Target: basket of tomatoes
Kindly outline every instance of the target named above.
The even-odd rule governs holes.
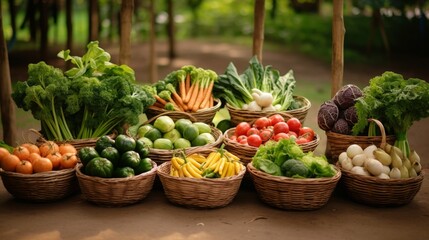
[[[269,140],[279,141],[281,139],[285,139],[294,138],[304,152],[314,151],[319,144],[320,138],[311,128],[303,126],[299,119],[286,113],[274,113],[265,117],[261,117],[251,122],[240,122],[235,128],[231,128],[225,131],[223,141],[225,145],[225,149],[236,155],[246,164],[252,161],[252,159],[259,147]]]
[[[4,186],[9,193],[18,199],[26,200],[34,202],[48,202],[62,199],[75,193],[80,189],[77,181],[75,167],[78,162],[77,151],[75,147],[68,143],[58,144],[52,141],[45,141],[39,145],[28,143],[24,143],[9,150],[5,148],[0,148],[0,160],[1,166],[0,173]]]

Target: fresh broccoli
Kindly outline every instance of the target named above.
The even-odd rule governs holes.
[[[297,178],[307,178],[308,176],[309,170],[304,163],[299,160],[294,159],[290,159],[286,161],[281,165],[281,171],[282,169],[283,176]]]

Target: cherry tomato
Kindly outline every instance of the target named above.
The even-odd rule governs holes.
[[[281,139],[289,139],[290,137],[290,135],[286,133],[281,132],[273,136],[273,140],[275,141],[279,141]]]
[[[274,133],[277,134],[282,132],[284,133],[288,133],[289,131],[289,127],[287,123],[285,122],[279,122],[274,125]]]
[[[279,114],[275,114],[269,117],[269,118],[271,122],[271,125],[275,126],[275,124],[277,124],[279,122],[285,122],[285,119]]]
[[[246,135],[249,136],[254,134],[258,134],[257,135],[261,132],[257,129],[258,128],[252,127],[247,131]]]
[[[299,137],[296,139],[296,143],[298,144],[302,144],[310,142],[309,141],[307,138],[303,137]]]
[[[287,120],[288,127],[289,125],[289,130],[295,132],[295,133],[299,133],[299,130],[302,126],[301,122],[296,118],[294,117]]]
[[[262,130],[261,129],[259,136],[261,137],[262,141],[262,142],[266,142],[266,141],[270,140],[273,135],[274,134],[272,130],[266,129]]]
[[[253,127],[255,127],[259,129],[262,129],[267,127],[271,125],[270,120],[266,117],[261,117],[259,118],[254,122]]]
[[[247,143],[251,146],[258,147],[262,144],[262,140],[260,136],[255,134],[251,135],[247,138]]]
[[[247,134],[247,132],[251,127],[249,123],[247,122],[242,122],[240,123],[236,126],[235,133],[236,136],[245,135]]]
[[[311,128],[307,127],[302,127],[301,129],[300,127],[299,136],[302,137],[303,137],[309,140],[310,141],[314,140],[315,134],[315,133]]]

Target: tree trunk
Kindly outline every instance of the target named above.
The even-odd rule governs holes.
[[[157,65],[156,48],[156,44],[155,23],[155,8],[154,6],[155,2],[154,0],[150,0],[149,7],[150,24],[149,41],[149,62],[150,82],[153,83],[157,81]]]
[[[40,36],[40,56],[42,60],[46,60],[47,59],[48,47],[48,33],[49,27],[48,23],[49,15],[49,2],[45,1],[40,1],[39,4],[39,16]]]
[[[255,54],[260,62],[261,64],[262,62],[262,54],[264,38],[264,30],[265,8],[265,0],[255,0],[254,11],[254,23],[253,44],[253,57]]]
[[[99,20],[99,5],[98,0],[90,0],[88,1],[89,7],[89,12],[88,10],[89,16],[89,29],[88,42],[98,40]]]
[[[8,58],[8,53],[4,36],[3,29],[3,21],[2,14],[0,14],[0,77],[0,92],[1,106],[0,104],[1,112],[1,121],[3,128],[3,138],[6,143],[12,146],[16,145],[16,136],[15,109],[13,101],[11,97],[11,91],[12,93],[11,85],[11,81],[9,65]],[[2,1],[0,1],[0,13],[2,12]]]
[[[343,79],[344,57],[343,53],[344,47],[344,39],[345,31],[343,15],[343,0],[334,0],[333,4],[333,12],[332,35],[332,67],[332,74],[331,95],[332,98],[338,90],[342,87],[343,83]]]
[[[8,0],[9,10],[10,14],[12,31],[11,46],[13,45],[13,44],[16,40],[17,29],[16,18],[16,9],[15,0]]]
[[[375,35],[376,29],[378,28],[380,32],[385,50],[387,55],[389,56],[390,54],[390,46],[387,35],[385,30],[383,18],[382,19],[381,13],[379,8],[373,8],[372,17],[371,31],[368,42],[367,48],[367,52],[370,53]]]
[[[71,53],[72,52],[73,44],[73,24],[72,17],[73,7],[72,0],[66,0],[66,26],[67,36],[66,49],[70,49]]]
[[[167,8],[168,16],[167,30],[168,36],[169,50],[168,54],[170,61],[174,59],[176,57],[175,38],[175,29],[174,12],[173,1],[171,0],[167,0],[167,4],[168,10]]]
[[[131,35],[132,21],[134,5],[134,2],[129,0],[122,0],[120,18],[121,29],[120,36],[120,45],[119,64],[122,64],[129,65],[131,54],[130,47],[131,49],[131,41],[130,39]]]

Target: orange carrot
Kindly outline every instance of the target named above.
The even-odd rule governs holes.
[[[157,95],[154,95],[155,99],[160,103],[164,105],[168,103],[163,99]]]
[[[214,80],[211,80],[206,92],[205,92],[203,100],[200,105],[200,108],[204,108],[204,106],[207,106],[207,103],[212,95],[212,91],[214,84]]]
[[[182,99],[177,94],[173,94],[173,98],[172,96],[173,100],[177,103],[177,105],[183,109],[183,111],[187,111],[188,109],[187,105],[183,103]],[[178,97],[180,98],[177,98]]]
[[[213,107],[214,102],[214,98],[212,93],[209,100],[209,108]]]
[[[189,92],[190,87],[191,83],[190,73],[188,73],[186,74],[185,85],[185,94]]]
[[[210,79],[207,78],[202,81],[199,87],[199,91],[198,92],[195,100],[194,103],[191,108],[193,112],[195,112],[201,107],[199,107],[203,100],[205,95],[207,92],[209,81]]]

